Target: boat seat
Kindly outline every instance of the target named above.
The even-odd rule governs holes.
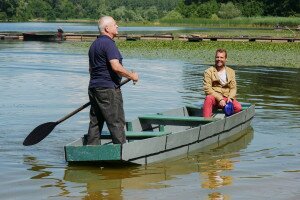
[[[141,139],[153,137],[166,135],[172,133],[169,131],[137,131],[125,131],[126,138],[129,139]],[[111,139],[111,136],[109,132],[103,132],[101,136],[101,139]]]
[[[192,104],[190,105],[186,105],[186,107],[188,111],[189,115],[194,116],[200,116],[198,117],[202,116],[202,110],[201,110],[203,105],[201,104]],[[221,118],[221,119],[225,117],[225,114],[223,110],[221,109],[216,109],[218,110],[213,110],[213,117],[216,118]],[[244,110],[248,109],[251,104],[247,104],[243,103],[241,104],[242,106],[242,110]]]
[[[138,132],[140,131],[126,131],[125,133],[127,138],[131,139],[132,138],[146,138],[159,136],[168,135],[166,134],[171,134],[171,132],[169,131],[142,131]]]
[[[158,114],[152,114],[150,115],[146,115],[137,117],[141,120],[142,123],[154,124],[165,125],[169,125],[188,126],[197,126],[203,124],[209,123],[220,119],[210,118],[208,118],[192,116],[173,116]]]
[[[186,108],[195,109],[202,109],[203,105],[204,104],[188,104],[190,105],[186,105]],[[242,109],[243,110],[245,110],[251,106],[251,104],[247,103],[241,103]],[[217,112],[223,112],[222,109],[217,109]]]

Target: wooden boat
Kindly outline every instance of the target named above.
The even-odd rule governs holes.
[[[66,161],[70,163],[81,162],[126,162],[138,164],[147,164],[186,154],[192,151],[202,149],[214,144],[221,144],[228,138],[234,136],[241,137],[241,131],[249,127],[255,113],[255,106],[250,104],[242,104],[243,110],[226,118],[221,110],[214,112],[213,118],[202,118],[202,105],[190,105],[175,109],[170,110],[160,113],[140,116],[135,120],[126,123],[126,134],[128,142],[122,145],[111,143],[111,136],[108,134],[102,134],[101,139],[101,145],[85,145],[86,141],[85,136],[65,146],[65,155]]]
[[[61,41],[65,40],[64,36],[63,34],[53,33],[43,34],[45,33],[22,33],[23,37],[23,40],[26,41]]]

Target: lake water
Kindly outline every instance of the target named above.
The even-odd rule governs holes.
[[[73,199],[209,199],[217,200],[224,199],[300,199],[300,78],[300,69],[254,67],[234,67],[237,74],[239,101],[256,104],[256,114],[251,128],[247,129],[244,136],[220,148],[202,152],[194,152],[189,155],[145,166],[128,166],[124,167],[99,165],[93,166],[72,166],[65,163],[63,146],[86,133],[88,126],[88,108],[82,111],[56,127],[50,135],[37,145],[26,147],[22,145],[24,139],[34,127],[45,122],[57,120],[79,107],[88,101],[87,88],[89,78],[87,53],[74,49],[70,51],[64,43],[23,42],[19,41],[0,41],[0,174],[1,178],[0,189],[0,199],[10,200]],[[129,83],[122,88],[127,121],[145,113],[154,113],[203,100],[202,83],[202,73],[208,67],[201,64],[194,64],[179,60],[165,60],[144,59],[124,56],[124,66],[140,73],[140,81],[136,86]]]
[[[83,32],[87,32],[98,33],[97,23],[54,23],[32,22],[25,22],[23,23],[0,23],[0,32],[56,32],[58,27],[60,27],[66,32],[76,32],[74,33]],[[134,27],[130,27],[120,26],[119,29],[120,34],[127,33],[150,33],[183,32],[205,31],[214,30],[226,31],[227,30],[232,30],[232,28],[215,28],[193,27],[175,27],[167,26],[169,27],[156,26]],[[260,30],[268,30],[264,28],[234,28],[234,30],[247,30],[251,29]]]

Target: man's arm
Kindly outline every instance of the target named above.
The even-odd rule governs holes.
[[[237,89],[236,81],[235,76],[235,71],[233,70],[229,73],[231,73],[231,80],[229,84],[229,89],[230,89],[228,98],[230,99],[234,99],[236,97]]]
[[[130,79],[134,81],[135,82],[137,82],[139,78],[137,73],[135,72],[131,72],[126,70],[120,63],[118,59],[113,59],[109,61],[112,67],[112,70],[115,72],[119,75],[123,77],[125,77]]]

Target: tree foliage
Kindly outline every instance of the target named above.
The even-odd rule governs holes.
[[[229,2],[225,4],[222,3],[219,12],[218,10],[218,15],[220,18],[227,19],[233,19],[231,18],[239,17],[241,15],[241,11],[231,2]]]
[[[256,16],[260,16],[262,15],[264,10],[263,9],[264,4],[261,2],[256,1],[252,0],[251,1],[247,1],[243,4],[238,4],[238,8],[239,7],[241,11],[243,16],[248,17]]]
[[[85,18],[90,19],[97,19],[101,16],[107,15],[111,15],[120,20],[129,21],[152,21],[162,17],[170,11],[174,10],[180,0],[87,0],[16,0],[0,0],[0,21],[12,20],[21,21],[26,21],[32,19],[43,19],[47,20],[64,19],[81,19]]]
[[[218,11],[220,7],[217,2],[216,0],[211,0],[200,4],[197,8],[197,14],[199,17],[206,18],[211,18],[214,13],[215,15]]]
[[[299,15],[300,11],[300,4],[299,0],[0,0],[0,21],[6,21],[10,20],[19,21],[26,21],[34,19],[52,20],[59,19],[97,19],[101,16],[107,15],[111,15],[119,20],[126,21],[153,21],[164,17],[169,18],[173,16],[178,19],[182,17],[187,18],[193,17],[200,18],[215,18],[216,16],[227,19],[239,16],[251,17],[252,16],[290,16]]]
[[[173,20],[171,19],[179,20],[183,18],[183,17],[180,13],[175,10],[173,10],[169,12],[168,11],[167,15],[166,15],[161,19],[168,20]]]
[[[256,16],[292,16],[299,15],[300,11],[300,0],[182,0],[175,9],[185,17],[189,17],[196,13],[197,17],[210,18],[213,14],[217,14],[219,17],[228,19],[230,12],[225,13],[231,9],[234,13],[230,14],[233,16],[238,16],[239,12],[241,16],[249,17]],[[215,6],[212,9],[212,5],[216,5],[216,3],[218,8]]]

